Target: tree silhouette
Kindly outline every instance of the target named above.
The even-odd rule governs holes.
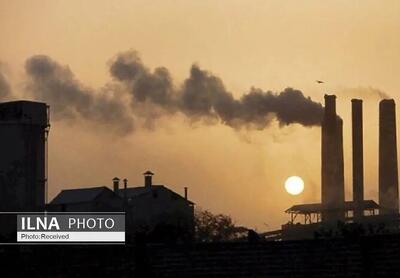
[[[200,242],[210,242],[231,241],[246,240],[247,236],[248,229],[244,227],[240,226],[236,226],[234,222],[230,216],[222,214],[217,214],[215,215],[209,211],[205,210],[197,209],[195,212],[195,228],[196,240]]]

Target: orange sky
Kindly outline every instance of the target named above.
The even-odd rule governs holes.
[[[344,118],[346,181],[347,199],[351,198],[350,97],[362,97],[365,101],[365,121],[366,197],[376,199],[377,179],[377,124],[379,95],[375,91],[380,90],[398,101],[400,64],[400,1],[233,1],[108,1],[104,0],[82,1],[18,1],[0,0],[0,59],[15,93],[20,95],[24,93],[24,61],[34,54],[44,54],[69,67],[84,85],[98,89],[110,80],[107,63],[119,52],[133,49],[139,52],[146,65],[151,67],[164,66],[168,68],[177,84],[187,77],[190,66],[194,61],[223,79],[225,86],[236,96],[242,95],[252,86],[279,91],[290,85],[318,101],[322,101],[325,92],[338,94],[338,110]],[[320,201],[320,128],[305,128],[297,125],[281,128],[275,123],[272,127],[263,131],[237,132],[226,126],[190,126],[184,118],[176,116],[172,119],[162,119],[153,130],[140,129],[127,137],[117,138],[101,129],[81,123],[52,122],[49,147],[50,195],[54,196],[61,188],[95,185],[110,185],[113,176],[127,177],[132,184],[142,183],[142,171],[149,168],[156,173],[155,180],[180,192],[188,185],[190,198],[198,205],[211,211],[229,214],[239,223],[262,230],[276,228],[287,219],[283,211],[294,203]],[[283,183],[287,177],[296,174],[305,179],[305,193],[295,197],[285,194]],[[327,84],[318,86],[314,79],[325,80]]]

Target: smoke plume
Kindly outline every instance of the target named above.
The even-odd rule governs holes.
[[[133,120],[141,118],[148,122],[154,121],[161,116],[179,113],[194,121],[211,119],[234,128],[253,128],[262,129],[268,127],[272,119],[276,119],[281,126],[297,123],[306,126],[319,126],[324,112],[322,105],[304,96],[301,91],[289,88],[279,93],[253,88],[239,99],[235,98],[225,87],[222,80],[218,77],[194,64],[191,68],[189,77],[180,86],[176,87],[167,68],[161,67],[150,70],[142,61],[137,53],[133,51],[128,51],[117,55],[109,64],[111,77],[121,86],[116,87],[108,86],[112,89],[105,91],[96,91],[85,87],[77,80],[67,66],[62,66],[47,56],[41,55],[34,56],[28,59],[25,66],[29,80],[27,88],[35,99],[47,102],[52,108],[52,113],[59,119],[76,119],[83,118],[87,120],[115,127],[122,133],[128,133],[133,130]],[[128,105],[124,104],[127,97]]]
[[[79,117],[92,121],[104,124],[108,127],[116,128],[119,133],[128,133],[133,130],[133,120],[130,114],[121,100],[113,95],[108,95],[103,92],[96,92],[81,85],[75,78],[73,74],[68,67],[62,66],[48,57],[43,55],[38,55],[30,58],[26,61],[25,69],[30,79],[27,87],[35,99],[46,102],[51,106],[52,113],[56,118],[61,119],[67,118],[72,119]]]
[[[157,105],[167,112],[179,111],[192,119],[197,119],[213,117],[218,119],[223,123],[235,128],[250,126],[261,129],[267,127],[273,114],[282,126],[296,123],[306,126],[320,125],[323,113],[322,105],[305,97],[301,91],[290,88],[286,88],[283,92],[277,94],[272,92],[253,88],[239,99],[235,99],[232,94],[225,87],[221,79],[207,71],[203,70],[196,64],[192,65],[189,76],[180,88],[174,89],[171,76],[166,68],[160,67],[151,72],[142,62],[136,52],[126,52],[118,55],[111,64],[110,71],[113,78],[125,84],[128,88],[133,104],[149,102]]]

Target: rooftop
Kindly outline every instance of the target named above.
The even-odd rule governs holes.
[[[101,186],[99,187],[86,188],[72,189],[62,190],[51,202],[51,204],[56,205],[76,203],[83,203],[92,201],[96,199],[99,195],[105,191],[110,191],[112,194],[112,190],[105,186]]]
[[[330,210],[325,207],[323,207],[321,203],[313,203],[311,204],[305,204],[295,205],[289,208],[284,212],[288,213],[307,214],[314,213],[318,213]],[[371,200],[364,200],[362,205],[364,210],[380,209],[378,208],[380,208],[378,204],[375,201]],[[353,201],[346,201],[344,204],[344,208],[343,208],[345,211],[354,210],[355,206],[355,205]]]
[[[170,192],[170,193],[175,195],[179,198],[186,200],[186,201],[191,204],[195,204],[194,203],[190,201],[185,199],[184,197],[173,191],[167,188],[166,186],[162,185],[153,185],[146,187],[147,186],[128,187],[126,190],[126,195],[128,199],[131,198],[136,198],[136,197],[151,193],[155,190],[162,190]],[[119,188],[117,194],[121,197],[123,197],[124,193],[124,188]]]

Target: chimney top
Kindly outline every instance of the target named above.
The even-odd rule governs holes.
[[[336,99],[336,95],[332,95],[326,94],[324,96],[325,99]]]
[[[380,105],[388,103],[395,104],[395,103],[394,99],[383,99],[380,101]]]
[[[152,176],[155,174],[148,170],[147,170],[144,174],[143,172],[145,183],[145,187],[151,187],[152,185]]]
[[[153,176],[154,174],[154,173],[148,170],[144,173],[142,174],[145,176]]]
[[[333,115],[336,114],[336,95],[330,95],[326,94],[324,95],[325,105],[325,114]]]
[[[113,188],[114,192],[117,192],[119,189],[119,185],[120,179],[117,177],[115,177],[112,179],[113,183]]]

